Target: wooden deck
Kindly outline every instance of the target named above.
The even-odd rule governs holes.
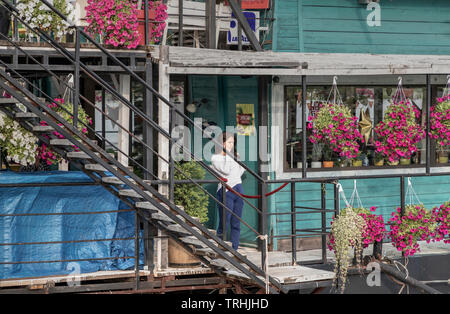
[[[295,287],[310,286],[325,286],[330,285],[335,273],[331,271],[317,268],[313,266],[292,266],[291,257],[291,252],[272,251],[268,255],[269,275],[282,284],[282,285]],[[8,288],[26,287],[30,290],[42,289],[46,286],[74,282],[86,283],[100,280],[129,281],[135,277],[135,270],[126,270],[124,271],[116,270],[114,271],[101,271],[76,275],[66,275],[10,279],[0,280],[0,290]],[[166,278],[170,278],[188,276],[194,276],[213,275],[214,271],[208,267],[202,266],[190,268],[176,268],[170,267],[166,269],[154,271],[153,273],[147,270],[142,270],[138,273],[141,277]],[[441,242],[435,243],[429,243],[423,242],[421,245],[421,252],[417,253],[416,256],[430,255],[446,255],[450,254],[450,246]],[[322,257],[320,249],[297,252],[297,262],[309,262],[318,260]],[[246,255],[251,262],[260,267],[261,265],[261,257],[260,252],[253,248],[240,248],[239,253]],[[390,259],[396,259],[401,258],[401,254],[393,248],[391,243],[383,244],[383,256]],[[247,282],[248,278],[239,271],[231,269],[224,273],[231,279],[237,279]],[[327,250],[327,263],[335,263],[334,254]],[[372,251],[372,247],[370,246],[364,250],[364,255],[370,255]]]

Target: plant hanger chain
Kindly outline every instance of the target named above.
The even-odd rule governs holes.
[[[363,205],[359,196],[359,194],[357,188],[356,180],[354,180],[354,187],[353,192],[350,199],[350,206],[353,208],[355,208],[354,203],[356,198],[357,203],[358,203],[356,208],[363,208]]]
[[[405,101],[406,103],[407,98],[404,92],[403,86],[402,83],[402,77],[398,77],[398,84],[397,89],[392,99],[394,103],[398,103],[402,101]]]
[[[450,75],[448,75],[447,78],[447,82],[446,86],[443,91],[442,98],[446,97],[450,97]]]
[[[351,207],[351,206],[347,200],[345,196],[345,193],[341,184],[342,183],[338,183],[337,185],[339,193],[342,197],[343,201],[344,200],[346,207],[346,208]],[[340,210],[340,203],[338,207]],[[340,202],[340,197],[339,200]]]
[[[338,77],[334,75],[333,80],[333,84],[327,99],[327,103],[330,103],[331,96],[333,95],[333,104],[343,105],[342,97],[341,96],[337,87],[337,81]]]
[[[408,185],[405,195],[405,200],[407,201],[409,196],[409,201],[408,205],[417,204],[422,204],[422,203],[419,199],[412,185],[411,178],[412,177],[407,177]],[[418,201],[415,203],[413,203],[413,201]],[[415,199],[415,200],[413,199],[414,197]]]

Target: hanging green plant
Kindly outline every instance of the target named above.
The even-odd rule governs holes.
[[[334,270],[335,274],[333,285],[337,284],[337,280],[340,279],[341,293],[343,293],[346,285],[348,268],[349,268],[351,261],[351,249],[354,249],[357,264],[361,263],[360,258],[363,248],[363,240],[367,224],[364,218],[360,215],[358,211],[350,207],[347,207],[341,211],[339,215],[332,221],[331,226],[332,242],[330,242],[329,248],[335,252],[335,257],[336,261]]]

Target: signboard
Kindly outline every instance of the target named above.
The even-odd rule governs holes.
[[[242,9],[268,9],[269,7],[269,0],[241,0],[242,5]],[[226,1],[226,5],[228,5],[228,1]]]
[[[254,104],[236,104],[236,120],[237,124],[236,129],[238,135],[249,136],[254,136],[256,131],[255,126],[255,119]]]
[[[259,41],[259,24],[260,26],[259,17],[259,12],[247,11],[243,11],[244,15],[248,21],[250,27],[255,34],[256,37]],[[230,22],[230,28],[227,35],[227,45],[238,45],[238,22],[232,13],[232,18]],[[245,34],[245,33],[242,29],[242,45],[250,45],[250,42]]]

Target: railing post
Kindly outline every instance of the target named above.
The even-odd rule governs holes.
[[[431,92],[431,85],[430,76],[428,73],[426,76],[427,93],[426,110],[426,174],[430,174],[431,153],[430,149],[431,149],[429,133],[430,131],[430,115],[432,99]]]
[[[184,36],[183,31],[183,0],[178,0],[179,13],[178,30],[178,46],[183,46],[184,42],[183,41],[184,38],[182,37]]]
[[[266,193],[267,195],[267,183],[262,181],[261,186],[261,201],[262,199],[261,206],[261,211],[262,215],[261,224],[261,233],[262,237],[261,246],[261,261],[262,269],[265,273],[268,266],[269,265],[266,265],[267,256],[268,252],[267,253],[268,241],[268,222],[267,218],[268,214],[267,199]]]
[[[307,150],[306,117],[306,110],[307,102],[306,104],[307,96],[307,90],[306,77],[304,74],[302,77],[302,178],[306,178],[307,176]]]
[[[101,123],[102,127],[101,131],[102,135],[102,147],[105,151],[106,149],[106,119],[105,114],[102,114],[102,118]],[[101,103],[103,113],[106,113],[106,92],[104,88],[102,86],[102,105]]]
[[[153,165],[153,152],[148,148],[144,148],[144,158],[143,165],[147,170],[144,174],[144,179],[149,180],[154,179],[152,178],[154,168]],[[154,111],[153,104],[153,93],[149,89],[145,89],[145,102],[144,113],[149,119],[153,120]],[[153,149],[153,129],[147,121],[143,121],[143,135],[145,144],[149,147]],[[150,55],[147,55],[145,69],[145,78],[148,85],[153,86],[153,64]]]
[[[144,0],[144,10],[145,28],[144,34],[145,36],[145,45],[148,46],[149,44],[149,30],[148,13],[148,8],[149,10],[148,4],[148,0]],[[138,8],[139,10],[142,8]]]
[[[223,183],[221,192],[222,194],[222,204],[223,202],[224,206],[222,206],[222,240],[225,241],[226,239],[226,232],[227,234],[226,226],[227,228],[226,219],[226,208],[225,210],[226,204],[226,192],[227,190],[225,185]]]
[[[140,255],[139,253],[140,249],[139,244],[140,221],[137,210],[135,210],[135,280],[136,278],[135,286],[135,290],[139,290],[140,275],[139,272],[139,259]]]
[[[327,260],[326,249],[326,243],[327,239],[326,230],[326,187],[325,183],[321,183],[321,215],[322,235],[322,243],[321,247],[322,251],[322,263],[325,264]]]
[[[74,90],[73,115],[73,125],[76,129],[77,128],[78,120],[78,111],[80,91],[80,32],[77,26],[75,26],[76,30],[75,39],[75,62],[74,85]]]
[[[238,50],[241,51],[242,51],[242,28],[240,23],[238,21],[237,25],[238,43]],[[237,0],[239,7],[240,10],[242,10],[242,2],[241,0]]]
[[[334,184],[334,213],[336,218],[339,214],[340,209],[339,196],[339,190],[338,185],[339,181],[336,181]]]
[[[297,242],[296,231],[296,205],[295,186],[295,182],[291,182],[291,232],[292,236],[291,240],[292,254],[292,265],[296,265],[297,263],[297,251],[296,247]]]
[[[169,198],[173,203],[174,199],[174,173],[175,169],[174,164],[175,162],[173,156],[173,152],[172,152],[175,140],[172,136],[169,141]],[[176,113],[175,111],[175,107],[171,107],[170,109],[169,122],[169,131],[171,135],[173,133],[172,132],[175,126],[175,117]]]
[[[400,176],[400,191],[401,197],[400,195],[401,207],[401,215],[402,217],[405,213],[405,191],[404,176]]]

